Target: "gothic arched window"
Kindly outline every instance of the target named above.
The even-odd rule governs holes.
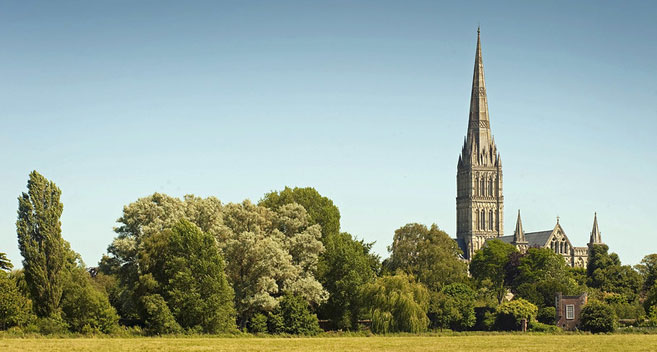
[[[493,196],[493,181],[492,177],[489,181],[488,194],[489,196]]]
[[[485,226],[486,222],[485,221],[485,210],[482,210],[481,213],[481,220],[480,218],[481,223],[480,228],[481,230],[485,230],[486,229]]]
[[[489,229],[492,230],[494,229],[494,223],[493,214],[493,210],[490,210],[489,215]]]
[[[484,194],[485,196],[485,179],[482,177],[480,181],[480,192],[479,194],[483,196]]]

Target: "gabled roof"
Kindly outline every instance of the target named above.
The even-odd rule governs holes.
[[[525,233],[525,239],[528,243],[528,247],[545,247],[549,239],[553,232],[553,230],[548,230],[546,231],[541,231],[537,232]],[[504,236],[496,238],[492,238],[489,240],[497,239],[510,244],[514,241],[514,235],[507,235],[509,236]]]

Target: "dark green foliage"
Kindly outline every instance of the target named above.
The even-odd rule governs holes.
[[[319,325],[318,320],[316,315],[311,313],[307,301],[302,297],[290,294],[286,294],[281,300],[278,306],[269,316],[270,323],[269,325],[270,333],[283,333],[299,335],[314,335],[321,331]]]
[[[609,292],[621,294],[624,298],[626,302],[633,302],[638,299],[639,292],[643,286],[642,277],[638,272],[628,265],[622,265],[616,253],[608,254],[608,247],[605,245],[594,245],[591,251],[587,268],[588,280],[588,286],[599,289],[604,292]]]
[[[657,254],[651,254],[645,256],[640,263],[636,268],[642,276],[644,281],[644,290],[646,291],[653,287],[657,280]]]
[[[36,327],[38,332],[45,335],[56,334],[64,334],[68,332],[68,326],[59,313],[55,313],[50,316],[46,317],[38,318],[36,322]]]
[[[475,310],[476,293],[467,285],[460,283],[454,283],[444,287],[440,292],[432,294],[431,304],[429,312],[429,316],[434,327],[443,328],[448,328],[454,330],[463,330],[473,327],[476,321]]]
[[[89,274],[82,268],[73,268],[70,272],[70,277],[67,278],[63,290],[63,297],[61,302],[62,316],[71,331],[84,333],[95,332],[109,333],[115,330],[118,326],[118,316],[115,310],[110,304],[107,295],[104,291],[98,290],[92,283]]]
[[[579,327],[581,330],[590,331],[594,333],[611,332],[615,330],[617,323],[617,317],[614,311],[610,306],[600,302],[595,301],[591,301],[585,305],[580,314],[580,323]]]
[[[530,248],[525,254],[517,256],[517,264],[511,270],[507,265],[507,279],[511,281],[512,287],[512,291],[519,297],[523,298],[540,307],[548,307],[554,305],[554,298],[557,292],[561,292],[566,295],[571,295],[580,294],[584,289],[580,287],[572,276],[562,256],[555,253],[550,249],[544,248]],[[510,272],[514,272],[514,276],[510,276]]]
[[[140,282],[144,291],[159,294],[165,301],[177,323],[185,329],[200,330],[207,333],[215,333],[235,329],[235,312],[233,306],[233,292],[224,273],[224,263],[212,236],[204,233],[195,225],[186,220],[180,220],[174,227],[145,239],[139,255],[139,261],[142,272],[151,276],[142,275]]]
[[[528,330],[534,332],[540,332],[555,333],[560,331],[562,330],[558,327],[552,324],[543,323],[539,321],[530,321],[528,324]]]
[[[141,297],[141,301],[144,311],[145,325],[146,329],[149,334],[157,335],[173,333],[178,333],[182,331],[181,327],[175,320],[164,299],[158,294],[154,294]]]
[[[328,301],[320,307],[319,312],[322,317],[330,320],[334,329],[354,330],[358,328],[357,322],[362,309],[359,298],[359,288],[366,283],[373,281],[380,266],[379,257],[370,252],[372,244],[356,240],[348,233],[334,234],[328,235],[325,239],[325,251],[320,258],[318,269],[318,276],[323,287],[330,293]]]
[[[646,294],[646,299],[645,297],[644,305],[645,311],[649,313],[650,312],[652,308],[657,306],[657,283],[650,288]]]
[[[556,316],[556,308],[553,306],[546,306],[548,307],[539,308],[537,318],[538,321],[544,324],[548,324],[553,325],[555,324]]]
[[[472,330],[483,331],[488,331],[494,329],[495,319],[495,307],[491,306],[479,306],[475,308],[475,312],[476,322]]]
[[[459,257],[461,251],[455,241],[434,224],[428,229],[425,225],[414,223],[403,226],[395,231],[393,244],[387,248],[391,254],[387,264],[388,272],[394,272],[399,269],[416,277],[417,281],[423,283],[431,290],[437,292],[445,285],[466,280],[467,276],[467,265]]]
[[[58,313],[64,283],[66,258],[69,254],[67,246],[61,235],[61,228],[60,217],[64,208],[60,200],[61,191],[56,185],[35,171],[29,174],[28,186],[28,193],[23,193],[19,198],[18,219],[16,223],[19,247],[22,255],[26,281],[30,291],[36,314],[41,317],[46,317]]]
[[[329,234],[337,235],[340,230],[340,213],[338,209],[329,198],[321,196],[314,188],[310,187],[301,188],[297,187],[293,188],[285,187],[285,189],[279,192],[273,191],[265,195],[258,205],[264,206],[275,211],[284,204],[297,203],[304,207],[310,216],[313,224],[319,224],[322,229],[322,238],[325,239]]]
[[[415,282],[413,277],[400,272],[395,275],[378,278],[375,282],[364,285],[361,290],[363,303],[368,308],[372,321],[372,331],[376,333],[403,332],[417,333],[426,331],[429,321],[426,313],[429,307],[429,292],[425,286]]]
[[[16,280],[8,275],[7,273],[0,271],[0,330],[4,330],[16,326],[24,326],[32,320],[34,319],[32,312],[32,304],[30,300],[23,295],[22,295],[17,286]]]
[[[526,319],[529,322],[535,320],[538,310],[536,306],[530,302],[521,298],[519,298],[499,305],[496,309],[496,314],[495,327],[500,330],[520,330],[522,319]]]
[[[491,240],[486,242],[486,246],[477,251],[473,259],[470,264],[470,272],[475,280],[481,285],[485,281],[490,283],[490,287],[494,292],[499,303],[501,303],[506,293],[507,288],[509,284],[507,276],[507,268],[512,254],[517,253],[517,249],[513,245],[505,243],[499,240]]]
[[[248,326],[248,331],[252,333],[266,333],[267,331],[267,318],[268,317],[263,314],[259,313],[256,313],[250,320]]]
[[[0,270],[6,270],[8,271],[12,269],[13,267],[13,265],[9,259],[7,258],[6,253],[4,253],[0,252]]]

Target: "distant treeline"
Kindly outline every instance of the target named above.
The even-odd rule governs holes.
[[[518,252],[514,246],[494,240],[476,254],[469,265],[462,258],[457,243],[435,225],[407,224],[396,230],[385,261],[371,251],[372,245],[340,230],[340,212],[333,202],[312,188],[287,188],[265,194],[259,202],[225,203],[214,197],[202,198],[190,195],[180,199],[157,193],[126,205],[114,231],[117,235],[96,267],[88,268],[62,237],[60,217],[63,209],[60,188],[34,170],[29,176],[27,191],[18,198],[17,236],[24,267],[15,271],[4,253],[0,253],[0,330],[34,333],[113,333],[127,329],[145,334],[248,332],[278,334],[314,334],[320,331],[319,318],[331,329],[349,331],[368,329],[375,333],[422,332],[432,329],[471,330],[517,330],[524,319],[533,331],[556,331],[554,299],[557,292],[572,295],[588,292],[589,302],[582,312],[580,328],[596,332],[613,331],[619,319],[630,319],[639,325],[657,326],[657,254],[647,255],[638,266],[621,265],[620,259],[603,244],[592,247],[587,269],[568,267],[562,257],[547,249],[531,248],[525,253]],[[364,320],[371,321],[367,327],[358,323]]]

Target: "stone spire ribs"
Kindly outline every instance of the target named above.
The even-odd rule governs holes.
[[[501,165],[500,155],[497,151],[496,146],[491,134],[489,113],[488,108],[480,36],[480,30],[478,29],[477,45],[475,59],[472,86],[468,127],[468,131],[459,161],[459,167],[462,164],[477,166],[496,166]]]
[[[514,233],[513,241],[512,244],[513,244],[518,248],[519,248],[521,252],[525,252],[528,248],[528,242],[525,237],[525,233],[523,229],[520,213],[520,210],[518,210],[518,214],[517,218],[516,227]]]
[[[589,245],[596,244],[602,244],[601,235],[601,233],[598,226],[597,217],[597,213],[594,214],[594,219],[592,231],[590,236]]]

